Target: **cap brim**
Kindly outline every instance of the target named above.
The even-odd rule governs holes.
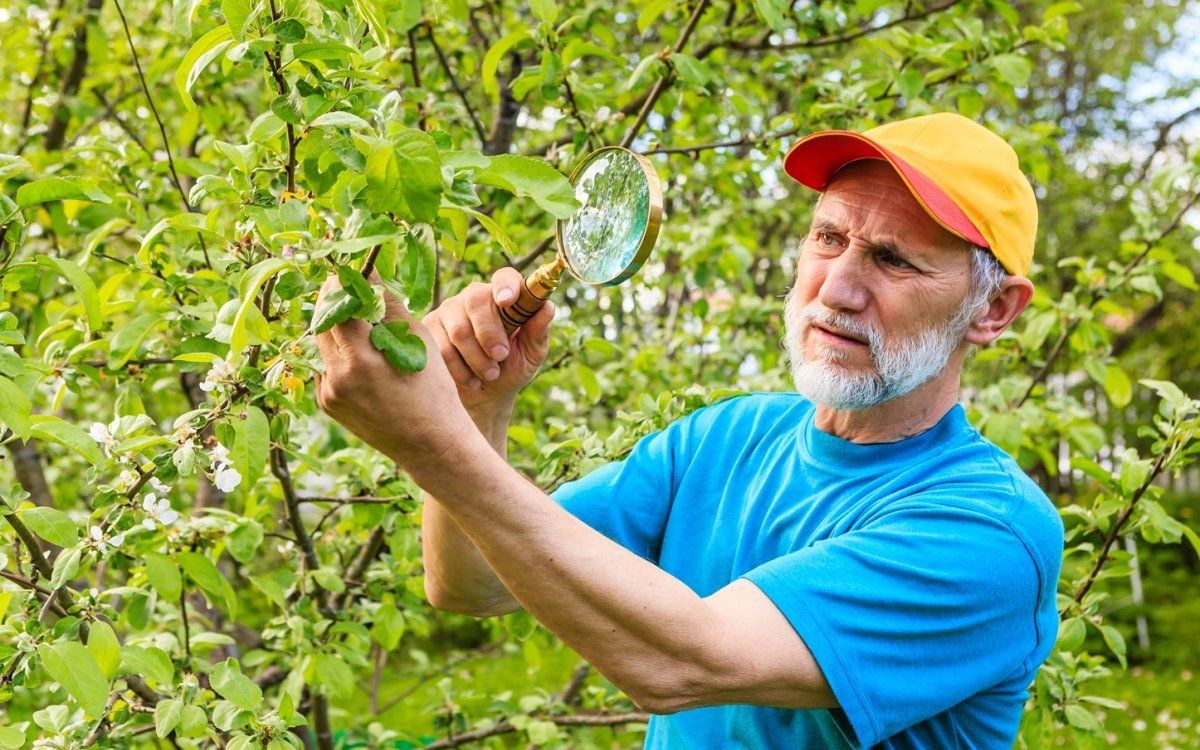
[[[850,163],[865,159],[882,159],[892,166],[927,213],[946,230],[965,240],[981,247],[988,248],[989,244],[972,222],[951,198],[929,177],[890,151],[866,136],[852,131],[829,130],[816,132],[799,140],[790,148],[783,161],[784,171],[798,182],[819,192],[823,192],[836,172]]]

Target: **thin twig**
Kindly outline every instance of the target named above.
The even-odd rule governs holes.
[[[425,24],[428,39],[442,67],[467,111],[475,131],[482,145],[487,142],[487,135],[470,102],[465,91],[459,83],[445,55],[435,39],[432,22]]]
[[[187,212],[191,214],[193,210],[177,171],[171,152],[169,137],[166,129],[150,91],[132,37],[123,9],[119,0],[113,0],[120,19],[140,83],[150,109],[159,129],[167,159],[172,180]],[[206,243],[202,234],[196,233],[201,246],[206,268],[212,269],[211,261],[209,257]]]
[[[729,40],[722,42],[720,46],[731,49],[746,51],[760,51],[764,50],[779,51],[816,48],[843,44],[870,35],[878,33],[898,25],[922,19],[949,9],[963,1],[961,0],[945,0],[916,13],[907,12],[903,15],[879,25],[866,27],[845,34],[825,36],[809,39],[803,39],[773,44],[769,42],[769,37],[755,41],[741,40]]]

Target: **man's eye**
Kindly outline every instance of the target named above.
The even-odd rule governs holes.
[[[885,263],[896,268],[912,268],[913,266],[902,258],[894,253],[885,253],[882,258]]]
[[[817,235],[817,240],[820,245],[831,246],[837,243],[837,239],[827,232],[819,232]]]

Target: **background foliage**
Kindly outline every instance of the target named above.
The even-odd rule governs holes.
[[[666,184],[666,221],[653,264],[621,289],[564,288],[549,363],[519,402],[511,459],[547,489],[624,454],[638,438],[733,390],[786,390],[781,309],[812,197],[780,178],[779,157],[796,136],[817,128],[861,128],[899,117],[950,109],[983,121],[1014,144],[1042,202],[1034,304],[1014,330],[974,359],[964,395],[973,423],[1022,462],[1060,506],[1068,527],[1058,648],[1034,683],[1020,743],[1031,747],[1196,744],[1195,644],[1171,633],[1194,621],[1196,478],[1199,361],[1186,333],[1197,329],[1193,206],[1200,195],[1200,168],[1187,138],[1192,79],[1163,67],[1189,4],[884,0],[506,3],[491,0],[187,0],[119,5],[117,0],[12,1],[0,9],[0,97],[7,113],[0,121],[0,419],[3,447],[0,567],[0,747],[333,747],[335,743],[448,747],[481,739],[504,746],[637,746],[646,717],[522,613],[487,623],[432,611],[423,600],[415,486],[316,410],[313,395],[312,301],[326,274],[371,263],[418,310],[509,263],[526,271],[548,257],[551,222],[572,210],[562,175],[590,148],[619,142],[651,155]],[[1149,604],[1125,606],[1136,548]],[[1156,649],[1125,645],[1138,615],[1150,618]],[[1183,701],[1159,711],[1153,703],[1168,688]]]

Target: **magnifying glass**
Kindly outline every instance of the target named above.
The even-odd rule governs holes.
[[[592,151],[568,178],[582,207],[570,219],[556,221],[557,252],[555,259],[542,265],[525,278],[517,302],[499,311],[506,331],[510,335],[537,312],[558,287],[564,269],[583,283],[594,286],[613,286],[629,278],[644,264],[658,236],[662,215],[662,195],[661,184],[655,169],[645,157],[618,145]]]

